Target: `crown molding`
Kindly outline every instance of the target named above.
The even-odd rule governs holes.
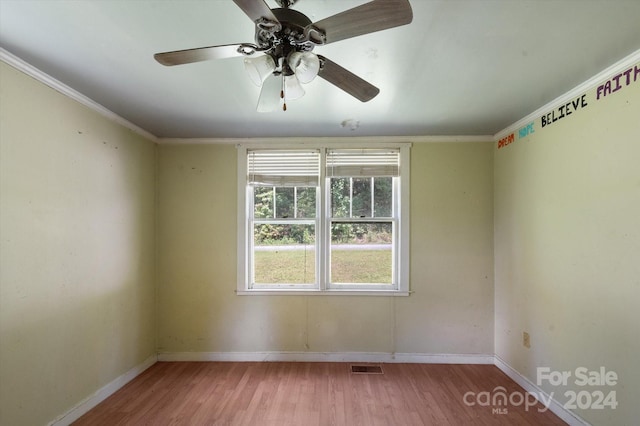
[[[269,138],[158,138],[158,143],[162,145],[203,144],[216,144],[239,145],[249,144],[254,145],[269,145],[295,142],[300,144],[337,143],[364,143],[368,144],[377,143],[465,143],[469,142],[480,143],[494,143],[493,135],[460,135],[456,136],[446,135],[441,136],[372,136],[368,137],[364,136],[354,137],[291,137]]]
[[[71,99],[76,101],[114,122],[156,143],[158,142],[158,138],[154,135],[146,130],[132,123],[86,96],[40,70],[4,49],[0,47],[0,60],[29,76],[46,85]]]
[[[493,140],[496,141],[519,129],[548,112],[583,94],[587,91],[597,86],[602,82],[640,62],[640,49],[639,49],[592,77],[548,103],[497,133],[493,136]]]

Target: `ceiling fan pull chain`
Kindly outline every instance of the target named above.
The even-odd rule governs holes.
[[[283,111],[286,111],[287,109],[286,105],[285,90],[285,74],[283,71],[282,76],[282,87],[281,91],[280,96],[283,101]]]

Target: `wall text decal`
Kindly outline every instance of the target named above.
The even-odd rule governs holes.
[[[507,136],[503,138],[498,141],[498,149],[500,149],[514,142],[515,140],[515,138],[514,133],[512,133]]]
[[[521,139],[533,136],[536,124],[541,128],[545,128],[556,122],[584,109],[588,107],[590,102],[599,101],[640,81],[640,64],[636,64],[606,80],[597,86],[593,86],[585,93],[557,107],[544,115],[540,116],[540,124],[533,121],[519,128],[517,132],[509,134],[498,141],[497,148],[501,149]]]
[[[586,94],[583,94],[575,99],[557,108],[551,112],[541,117],[541,128],[547,126],[553,123],[570,115],[579,109],[583,109],[589,105],[586,101]]]
[[[519,129],[517,133],[517,139],[516,138],[516,133],[512,133],[506,136],[498,141],[498,149],[504,148],[517,140],[522,139],[531,134],[534,133],[534,122],[531,122]]]
[[[597,87],[596,94],[596,99],[599,100],[612,93],[616,92],[622,88],[628,86],[633,82],[637,81],[640,74],[640,67],[636,65],[615,76]]]
[[[534,122],[530,122],[530,123],[523,127],[519,129],[518,133],[519,139],[523,138],[535,132],[534,127]]]

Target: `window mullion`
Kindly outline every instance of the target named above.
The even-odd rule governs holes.
[[[375,201],[374,196],[374,187],[375,181],[374,177],[370,177],[370,211],[371,217],[375,217],[374,204]]]
[[[273,218],[275,218],[277,217],[276,213],[277,209],[276,200],[276,188],[274,185],[273,189],[272,194],[273,209],[272,207],[273,213]]]
[[[353,217],[353,177],[350,177],[349,180],[350,184],[349,193],[349,217]]]

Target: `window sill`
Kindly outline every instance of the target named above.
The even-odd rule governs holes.
[[[304,290],[278,289],[258,289],[256,290],[248,290],[236,291],[236,294],[242,296],[252,295],[263,296],[285,295],[300,296],[302,295],[307,296],[334,296],[338,295],[343,296],[378,296],[405,297],[410,295],[411,291],[381,290],[318,290],[314,289]]]

